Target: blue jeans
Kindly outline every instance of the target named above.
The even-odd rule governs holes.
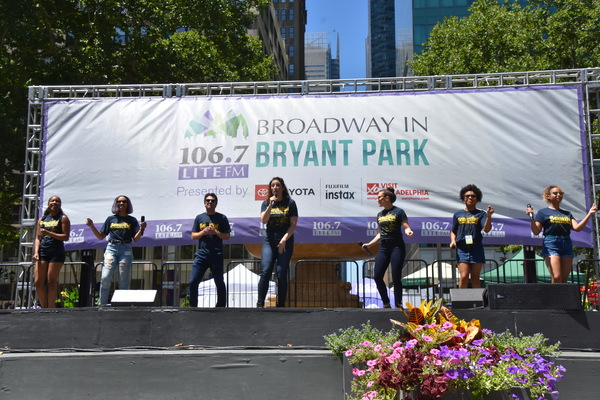
[[[113,276],[118,267],[119,273],[118,288],[122,290],[127,290],[130,286],[131,266],[133,259],[132,247],[131,244],[121,243],[109,243],[104,254],[104,263],[102,269],[100,288],[100,305],[108,304],[109,297]]]
[[[227,298],[226,287],[224,280],[223,259],[222,253],[216,254],[200,254],[196,253],[190,276],[189,297],[190,307],[198,307],[198,288],[201,281],[208,268],[210,268],[217,290],[217,300],[216,307],[225,307]]]
[[[261,257],[261,270],[260,279],[258,285],[258,302],[264,302],[268,291],[270,278],[276,264],[277,288],[277,307],[284,307],[288,288],[288,278],[287,276],[290,262],[293,252],[294,239],[293,236],[287,240],[284,253],[279,254],[277,247],[279,240],[271,240],[267,237],[264,238]]]
[[[387,292],[387,288],[384,279],[385,273],[389,265],[391,265],[394,294],[396,307],[402,304],[402,270],[404,265],[405,253],[405,245],[403,240],[381,240],[379,249],[375,259],[374,279],[384,305],[391,303]]]

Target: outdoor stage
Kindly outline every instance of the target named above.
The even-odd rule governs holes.
[[[89,398],[148,399],[344,399],[342,363],[325,349],[323,336],[350,326],[357,326],[369,320],[373,326],[384,329],[391,328],[390,319],[406,320],[399,311],[384,309],[209,309],[130,307],[41,310],[0,310],[0,344],[4,352],[0,357],[0,392],[6,400],[39,398],[52,399]],[[478,309],[465,309],[453,312],[461,319],[480,319],[484,328],[499,332],[506,330],[528,334],[542,332],[552,343],[560,340],[564,354],[558,360],[568,371],[558,386],[562,399],[597,399],[600,370],[600,313],[577,311],[509,311]]]

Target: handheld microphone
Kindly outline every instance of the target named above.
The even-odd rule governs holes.
[[[361,247],[368,255],[372,256],[372,252],[367,248],[362,246],[364,245],[363,242],[360,242],[358,243]]]
[[[145,217],[146,216],[142,215],[140,220],[142,221],[140,222],[145,222]],[[141,230],[141,235],[145,234],[144,233],[144,229],[143,228],[139,229]]]
[[[534,218],[534,216],[533,212],[529,212],[528,214],[531,220],[535,219]],[[527,208],[532,208],[531,204],[527,204]]]
[[[273,197],[274,195],[277,199],[278,192],[277,191],[273,191]],[[271,204],[271,206],[274,206],[275,205],[275,201],[272,201]]]

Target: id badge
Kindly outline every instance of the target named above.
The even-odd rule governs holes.
[[[473,236],[471,235],[465,235],[465,240],[466,244],[470,245],[473,244]]]

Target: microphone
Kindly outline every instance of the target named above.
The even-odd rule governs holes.
[[[273,197],[274,195],[277,199],[278,192],[277,191],[273,191]],[[275,205],[275,201],[272,201],[271,204],[271,206],[274,206]]]
[[[145,222],[145,217],[146,216],[142,215],[140,220],[142,221],[140,222]],[[145,234],[144,233],[144,229],[143,228],[139,229],[141,230],[141,235]]]
[[[534,216],[533,212],[529,212],[528,214],[531,220],[535,219],[534,218]],[[527,208],[532,208],[531,204],[527,204]]]
[[[364,245],[363,242],[360,242],[358,243],[361,247],[368,255],[372,256],[372,252],[367,248],[362,246]]]

